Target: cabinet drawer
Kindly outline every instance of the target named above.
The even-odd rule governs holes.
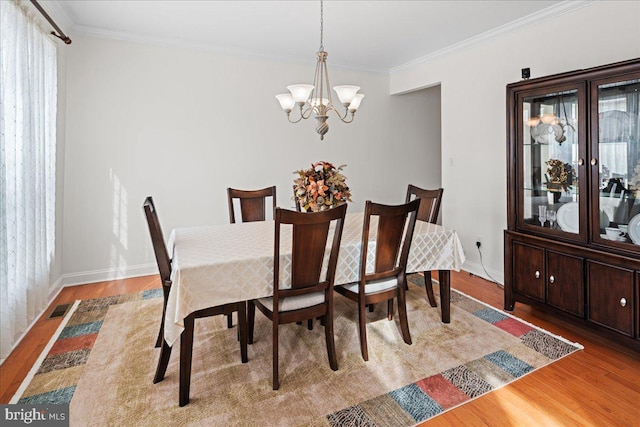
[[[584,317],[584,269],[583,258],[566,255],[551,251],[547,251],[547,267],[546,271],[547,289],[547,303],[553,306],[573,314]]]
[[[634,330],[635,297],[634,292],[634,271],[603,264],[593,261],[588,261],[588,287],[589,309],[588,319],[593,322],[610,328],[629,336],[633,336]]]
[[[540,248],[519,243],[513,243],[514,269],[514,289],[516,293],[522,294],[542,302],[545,302],[544,269],[544,250]]]

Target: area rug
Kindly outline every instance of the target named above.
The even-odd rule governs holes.
[[[257,311],[254,344],[249,346],[249,363],[241,364],[235,328],[228,330],[223,316],[196,320],[190,403],[181,409],[178,405],[179,349],[174,349],[165,380],[155,385],[152,381],[159,350],[154,348],[162,301],[152,293],[98,299],[80,303],[18,401],[26,403],[70,402],[70,422],[71,426],[92,425],[171,425],[412,426],[502,386],[574,352],[581,347],[452,290],[451,324],[440,323],[440,310],[429,306],[423,289],[411,285],[408,294],[408,314],[413,344],[408,346],[402,341],[397,320],[387,321],[385,304],[380,304],[368,317],[369,362],[364,362],[360,355],[355,304],[338,295],[335,299],[335,333],[339,371],[329,369],[322,325],[316,323],[312,331],[301,325],[285,325],[280,327],[280,390],[273,391],[271,385],[271,323]],[[411,275],[413,285],[424,286],[422,275]]]

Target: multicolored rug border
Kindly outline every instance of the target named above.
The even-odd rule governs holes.
[[[451,296],[453,302],[463,302],[461,308],[492,325],[520,339],[523,345],[548,358],[548,362],[534,367],[515,355],[503,350],[493,352],[470,362],[452,368],[327,415],[326,420],[330,426],[414,425],[455,408],[487,393],[502,387],[532,372],[558,360],[584,347],[493,307],[459,291],[452,289]],[[10,403],[29,404],[46,404],[69,403],[73,397],[78,379],[81,375],[110,305],[162,297],[162,289],[153,289],[130,294],[125,294],[76,302],[61,324],[12,399]],[[70,377],[64,387],[25,396],[34,379],[45,378],[48,373]],[[415,286],[424,287],[424,278],[420,275],[414,274],[408,277]],[[482,374],[487,372],[491,373],[490,380]]]
[[[327,419],[332,427],[348,427],[391,425],[414,425],[453,409],[490,392],[499,389],[576,351],[585,349],[582,345],[570,341],[506,312],[497,309],[462,292],[452,289],[451,295],[452,299],[466,298],[484,307],[480,310],[467,310],[477,317],[520,339],[524,345],[549,358],[549,362],[541,366],[534,367],[514,355],[502,350],[487,354],[482,357],[388,392],[371,399],[327,415]],[[500,378],[499,383],[483,378],[482,372],[490,372]],[[414,275],[411,282],[424,288],[424,281],[417,282]]]
[[[125,294],[84,300],[76,300],[69,310],[27,375],[11,399],[9,404],[68,404],[73,396],[75,385],[52,390],[43,393],[22,397],[28,389],[30,384],[38,374],[45,374],[52,371],[60,371],[71,368],[81,367],[86,363],[109,306],[129,302],[162,297],[162,289],[158,288]]]

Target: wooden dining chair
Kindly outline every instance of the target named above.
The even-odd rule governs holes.
[[[360,278],[358,282],[335,287],[336,291],[358,304],[359,334],[362,357],[367,362],[368,354],[366,331],[366,306],[386,301],[388,302],[388,319],[392,321],[393,307],[393,300],[397,299],[402,336],[405,343],[411,344],[411,340],[406,309],[405,289],[406,277],[406,266],[416,221],[416,214],[421,203],[420,199],[416,199],[408,203],[401,205],[393,206],[374,203],[366,200],[363,225],[360,262]],[[367,261],[372,217],[377,217],[377,227],[375,236],[370,239],[375,242],[375,259],[373,272],[367,272]]]
[[[433,189],[434,190],[423,189],[410,184],[408,186],[405,202],[408,202],[416,198],[421,198],[422,200],[417,216],[418,220],[434,224],[437,223],[443,194],[443,188]],[[427,297],[431,306],[436,308],[437,306],[433,289],[431,270],[423,272]]]
[[[231,223],[236,223],[236,210],[234,207],[234,200],[239,200],[240,210],[240,217],[242,222],[264,221],[266,218],[266,202],[268,197],[272,197],[272,214],[276,207],[276,187],[272,186],[259,190],[244,190],[229,188],[227,190],[228,195],[229,217]]]
[[[230,223],[236,223],[236,210],[234,204],[234,200],[239,200],[239,217],[242,222],[264,221],[266,218],[266,212],[267,198],[272,197],[272,213],[275,209],[276,205],[276,187],[272,186],[258,190],[244,190],[231,188],[227,188],[229,216]],[[233,326],[233,318],[230,314],[227,318],[227,325],[229,329]]]
[[[160,330],[156,342],[156,347],[162,347],[153,383],[156,383],[163,380],[171,354],[171,348],[164,339],[164,326],[167,303],[172,282],[171,277],[172,266],[165,242],[155,206],[152,197],[150,196],[145,199],[143,206],[162,283],[164,299]],[[242,363],[248,362],[247,352],[247,337],[246,304],[244,301],[198,310],[185,319],[185,323],[194,321],[194,319],[222,314],[229,315],[234,312],[238,312],[239,337]],[[185,344],[191,351],[193,343],[193,335],[186,337],[181,335],[181,351],[185,350]],[[181,371],[188,369],[185,373],[190,378],[191,363],[189,358],[188,368],[181,366]],[[184,391],[180,390],[182,404]],[[188,381],[187,384],[187,402],[188,400]]]
[[[333,288],[339,249],[347,207],[346,203],[335,208],[320,212],[305,213],[276,208],[275,215],[274,276],[274,292],[272,297],[250,300],[248,304],[248,318],[249,342],[253,343],[254,320],[256,307],[272,321],[273,380],[272,384],[275,391],[279,388],[278,354],[278,337],[279,325],[322,317],[324,323],[326,345],[330,367],[334,371],[338,369],[333,330]],[[281,225],[292,225],[291,252],[291,282],[290,287],[285,288],[280,280]],[[324,262],[332,222],[335,223],[328,261]]]

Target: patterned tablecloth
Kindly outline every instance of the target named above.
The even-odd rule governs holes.
[[[172,285],[167,306],[165,322],[165,339],[171,346],[179,338],[184,328],[183,319],[194,311],[233,302],[269,296],[273,294],[273,267],[274,221],[256,222],[185,228],[177,228],[172,231],[168,245],[169,252],[172,256]],[[462,246],[456,232],[438,225],[417,221],[406,272],[419,272],[433,270],[452,270],[459,271],[465,259]],[[363,213],[351,213],[346,216],[336,274],[336,285],[359,281],[359,266]],[[284,253],[285,247],[290,250],[291,228],[283,226],[281,264],[282,284],[290,283],[290,253]],[[367,265],[367,272],[373,269],[376,227],[372,220]]]

